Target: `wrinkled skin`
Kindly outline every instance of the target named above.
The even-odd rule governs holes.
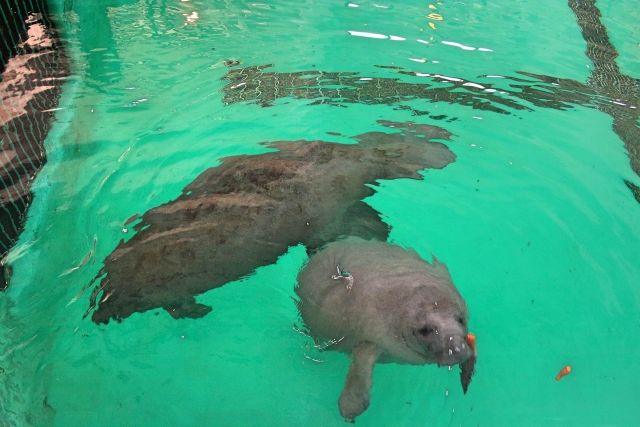
[[[107,258],[91,298],[90,308],[96,308],[92,315],[93,322],[105,323],[112,319],[121,320],[136,312],[163,308],[176,318],[205,316],[212,308],[195,302],[196,295],[251,274],[256,268],[274,263],[289,247],[302,244],[312,251],[344,235],[386,240],[389,227],[380,220],[378,213],[361,200],[375,192],[370,186],[380,179],[410,178],[423,179],[418,171],[427,168],[441,168],[454,161],[455,155],[444,145],[431,139],[448,139],[450,134],[442,128],[424,125],[380,121],[382,125],[395,129],[392,133],[370,132],[356,136],[357,144],[342,144],[319,141],[283,141],[266,144],[275,151],[259,155],[230,157],[223,160],[220,166],[206,170],[184,189],[180,197],[145,213],[135,228],[137,234],[127,242],[121,242]]]
[[[311,334],[320,342],[335,342],[329,349],[352,353],[352,361],[345,386],[339,401],[340,413],[350,421],[367,409],[373,366],[376,361],[412,364],[431,364],[446,365],[463,364],[474,355],[466,342],[468,314],[465,303],[454,286],[446,266],[434,259],[433,265],[425,262],[414,252],[386,243],[355,238],[348,238],[328,245],[312,257],[299,275],[297,290],[300,313]],[[347,289],[345,278],[334,278],[338,266],[353,277],[352,289]],[[465,369],[473,368],[472,364]]]

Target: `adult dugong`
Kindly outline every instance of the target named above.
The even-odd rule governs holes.
[[[135,235],[119,244],[105,260],[103,268],[98,272],[86,316],[90,314],[95,323],[106,323],[113,319],[121,321],[134,313],[162,308],[175,318],[199,318],[211,311],[211,307],[196,301],[195,296],[248,276],[260,267],[272,264],[291,247],[302,243],[310,253],[344,235],[386,240],[389,230],[377,211],[362,200],[374,194],[376,185],[380,180],[401,179],[424,179],[420,171],[429,168],[442,168],[455,160],[455,155],[439,139],[448,140],[452,134],[441,128],[422,124],[382,121],[378,124],[395,130],[391,132],[372,131],[355,136],[356,145],[324,141],[284,141],[264,143],[267,152],[255,155],[238,155],[222,159],[220,165],[205,170],[174,200],[147,211],[133,228]]]
[[[352,359],[344,388],[339,399],[340,413],[351,421],[368,407],[374,365],[377,361],[416,364],[461,365],[461,379],[464,392],[469,385],[475,362],[475,352],[466,341],[468,316],[465,303],[453,284],[446,266],[434,259],[433,264],[426,263],[416,253],[388,243],[351,237],[327,245],[313,256],[299,274],[296,292],[299,298],[298,305],[303,321],[317,342],[331,343],[328,349],[351,353]]]

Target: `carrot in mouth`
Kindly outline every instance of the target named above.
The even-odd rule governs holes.
[[[474,356],[476,353],[476,336],[472,333],[468,333],[466,337],[466,341],[467,343],[470,347],[473,352]]]

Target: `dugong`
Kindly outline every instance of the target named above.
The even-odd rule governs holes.
[[[313,255],[299,274],[296,289],[299,310],[306,327],[317,342],[330,343],[325,349],[350,352],[352,359],[344,388],[339,399],[340,414],[351,421],[368,407],[374,365],[377,361],[416,364],[461,365],[462,386],[465,392],[471,378],[475,361],[475,353],[466,342],[468,314],[465,303],[453,284],[447,267],[435,259],[432,264],[427,263],[414,252],[385,242],[351,237],[329,244]]]
[[[342,236],[355,236],[370,239],[386,240],[389,230],[377,211],[362,200],[373,194],[378,180],[406,178],[422,180],[421,169],[442,168],[455,160],[455,155],[439,139],[449,140],[451,134],[443,128],[421,124],[379,121],[380,125],[391,128],[393,132],[374,131],[354,136],[358,144],[346,144],[324,141],[272,141],[264,144],[268,151],[257,155],[240,155],[223,158],[219,165],[203,171],[176,199],[147,211],[133,227],[135,235],[119,244],[105,260],[103,268],[98,272],[87,312],[95,323],[107,323],[111,318],[120,321],[134,313],[163,308],[174,318],[200,318],[213,308],[196,301],[195,297],[204,292],[250,275],[259,267],[272,264],[291,247],[302,243],[310,253]]]

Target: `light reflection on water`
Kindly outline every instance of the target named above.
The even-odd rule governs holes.
[[[448,145],[458,156],[456,163],[441,171],[427,171],[425,181],[382,181],[369,201],[393,228],[391,240],[416,249],[427,260],[433,252],[447,263],[470,308],[472,327],[480,339],[478,371],[467,396],[460,394],[456,370],[388,365],[376,367],[373,405],[359,421],[362,425],[539,424],[630,424],[635,417],[633,376],[620,375],[640,353],[638,341],[627,337],[637,327],[640,296],[633,284],[640,273],[633,257],[640,252],[639,208],[621,179],[639,183],[607,114],[575,104],[565,111],[524,104],[531,110],[508,116],[422,97],[411,101],[413,111],[429,110],[431,116],[457,117],[457,121],[445,122],[383,104],[309,105],[305,99],[281,98],[270,107],[240,102],[224,105],[225,74],[230,70],[270,63],[279,74],[302,71],[357,72],[364,83],[393,73],[375,65],[395,66],[414,72],[413,76],[393,74],[400,81],[432,78],[440,84],[460,83],[458,90],[504,91],[519,71],[586,82],[590,72],[582,38],[566,3],[486,2],[399,5],[375,3],[275,2],[270,4],[190,1],[150,3],[130,0],[99,7],[91,2],[76,2],[64,20],[77,64],[76,92],[62,107],[75,113],[49,147],[54,153],[38,180],[28,229],[13,254],[14,284],[1,298],[3,395],[15,403],[11,417],[27,425],[195,425],[219,422],[240,425],[342,425],[335,403],[347,370],[347,358],[331,352],[307,353],[310,340],[290,329],[299,320],[292,299],[295,276],[306,256],[300,247],[245,280],[209,292],[197,299],[215,308],[204,319],[175,321],[163,312],[150,312],[101,327],[80,319],[87,307],[91,280],[121,238],[131,238],[122,228],[128,219],[172,199],[201,172],[229,155],[262,153],[259,141],[307,139],[352,142],[349,136],[376,129],[377,118],[442,125],[457,136]],[[608,10],[612,32],[630,29],[631,1]],[[575,370],[559,384],[553,379],[559,368],[570,362]],[[630,109],[637,106],[622,99],[603,100]],[[624,62],[635,53],[618,47]],[[229,59],[240,61],[240,65],[224,66]]]

